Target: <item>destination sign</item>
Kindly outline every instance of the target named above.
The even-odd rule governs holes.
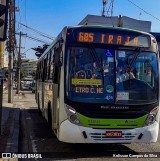
[[[148,35],[142,35],[138,36],[126,34],[121,33],[123,34],[111,33],[113,34],[108,33],[88,32],[78,32],[77,35],[77,40],[78,42],[89,43],[98,43],[103,44],[114,45],[131,46],[135,47],[138,46],[144,47],[148,47],[150,46],[150,42],[149,37]]]
[[[75,87],[73,91],[73,92],[78,93],[91,94],[103,94],[104,93],[103,89],[104,90],[103,88],[93,87]]]

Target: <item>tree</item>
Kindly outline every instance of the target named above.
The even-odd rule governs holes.
[[[36,51],[35,55],[39,58],[44,52],[48,47],[49,45],[48,44],[44,44],[41,48],[41,46],[38,46],[37,48],[33,48],[31,49]]]

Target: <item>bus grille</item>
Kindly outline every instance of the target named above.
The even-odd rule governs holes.
[[[148,114],[153,108],[154,107],[158,106],[158,103],[151,104],[145,105],[113,105],[100,104],[92,103],[80,103],[76,104],[75,102],[70,102],[72,101],[65,100],[65,104],[66,103],[70,106],[74,108],[77,112],[78,113],[87,117],[92,118],[97,118],[102,119],[100,118],[109,119],[136,119]]]
[[[125,140],[123,141],[131,140],[138,135],[136,134],[126,133],[122,133],[122,137],[120,138],[106,138],[106,134],[104,133],[91,133],[89,134],[92,139],[96,141],[110,141],[114,140],[115,142],[115,140],[119,141],[117,140],[121,141]]]
[[[137,110],[133,111],[129,111],[117,110],[118,111],[110,110],[106,110],[108,111],[102,110],[92,110],[86,109],[82,111],[79,112],[83,115],[87,117],[94,118],[108,118],[109,120],[109,118],[113,119],[111,118],[122,119],[133,119],[141,117],[147,114],[147,112],[145,111]]]

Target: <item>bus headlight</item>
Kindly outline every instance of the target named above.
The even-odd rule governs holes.
[[[81,123],[75,109],[70,106],[66,105],[65,108],[68,116],[68,120],[72,123],[77,125],[81,125]]]
[[[156,117],[158,112],[158,108],[157,107],[155,108],[149,113],[144,125],[144,126],[148,126],[152,124],[156,121]]]

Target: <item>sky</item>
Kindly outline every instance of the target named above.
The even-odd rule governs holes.
[[[87,14],[94,15],[101,15],[102,9],[102,0],[16,0],[16,6],[19,7],[20,11],[16,13],[16,32],[20,32],[20,31],[29,36],[35,37],[50,43],[53,42],[49,39],[41,36],[31,31],[33,30],[28,29],[18,23],[26,24],[25,25],[37,30],[53,37],[57,36],[65,26],[74,26],[78,24]],[[151,21],[152,23],[151,32],[160,32],[160,0],[114,0],[113,12],[113,16],[120,16],[118,15],[127,16],[139,20]],[[21,53],[26,53],[26,58],[33,59],[37,59],[34,51],[30,49],[44,44],[43,43],[34,41],[26,38],[22,36],[22,46]],[[138,8],[128,1],[131,1],[141,8]],[[111,0],[108,0],[107,8],[108,8]],[[19,39],[17,36],[17,43]]]

